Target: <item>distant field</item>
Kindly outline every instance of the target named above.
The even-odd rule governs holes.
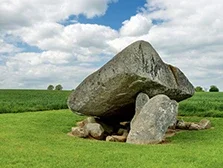
[[[68,109],[66,101],[71,92],[72,91],[59,91],[37,90],[0,90],[0,113],[15,113],[31,111],[55,110],[60,109]],[[191,98],[180,102],[179,109],[179,115],[186,116],[191,116],[212,117],[223,117],[223,92],[216,93],[204,92],[198,92]]]
[[[179,111],[179,115],[188,116],[192,116],[211,117],[223,117],[223,92],[198,92],[191,98],[180,102]]]
[[[62,109],[66,109],[68,108],[66,102],[68,97],[71,92],[72,91],[58,91],[38,90],[0,90],[0,113],[16,113],[30,111],[36,111],[51,110]]]

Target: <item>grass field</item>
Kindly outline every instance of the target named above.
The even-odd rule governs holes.
[[[80,139],[68,136],[67,133],[75,123],[83,118],[75,115],[68,110],[60,110],[56,111],[40,112],[32,113],[0,114],[0,167],[3,168],[59,168],[140,168],[149,168],[147,167],[157,168],[222,168],[223,162],[222,156],[223,154],[223,118],[209,118],[214,125],[214,129],[199,131],[193,131],[181,132],[169,139],[170,143],[155,145],[134,145],[123,143],[117,143]],[[189,118],[185,117],[184,120],[200,121],[198,117]]]
[[[188,99],[181,102],[180,101],[179,110],[179,114],[185,116],[192,116],[211,117],[223,117],[223,92],[196,92],[194,96]]]
[[[223,117],[223,109],[222,105],[223,99],[223,93],[197,93],[191,98],[180,103],[179,110],[180,117],[186,121],[198,121],[202,118],[191,116],[211,116],[216,118],[209,118],[214,126],[214,129],[199,131],[187,131],[178,133],[177,135],[168,139],[169,143],[156,145],[134,145],[123,143],[114,143],[75,138],[67,135],[71,128],[78,121],[82,120],[83,117],[75,115],[67,109],[63,110],[54,110],[43,112],[23,112],[28,111],[67,108],[66,100],[71,91],[9,90],[0,90],[0,113],[9,113],[7,114],[0,114],[0,168],[28,168],[32,167],[41,168],[109,168],[145,168],[149,167],[160,168],[166,167],[175,168],[221,168],[223,164],[222,156],[223,154],[223,118],[216,117]]]
[[[38,111],[49,110],[64,109],[68,109],[67,104],[66,102],[67,98],[71,92],[72,91],[58,91],[38,90],[0,90],[0,113],[14,113],[30,111]]]

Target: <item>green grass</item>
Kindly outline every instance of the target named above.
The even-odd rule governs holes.
[[[223,92],[196,92],[194,96],[188,99],[181,102],[180,101],[179,110],[179,114],[185,116],[192,116],[211,117],[223,117]]]
[[[37,111],[50,110],[63,109],[67,109],[67,98],[71,92],[72,91],[58,91],[38,90],[0,90],[0,113],[15,113],[29,111]]]
[[[49,168],[123,168],[146,168],[150,167],[157,168],[167,168],[165,167],[178,168],[221,168],[223,164],[222,156],[223,154],[223,119],[219,118],[209,118],[214,125],[215,129],[199,131],[192,131],[182,132],[169,139],[170,143],[166,144],[152,145],[134,145],[123,143],[106,142],[82,139],[71,137],[67,135],[71,128],[75,123],[84,118],[75,115],[68,110],[58,110],[45,112],[9,114],[0,114],[0,167],[3,168]],[[183,118],[186,120],[199,121],[201,118],[194,117],[192,118]]]

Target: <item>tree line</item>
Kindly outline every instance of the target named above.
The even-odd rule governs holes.
[[[211,92],[219,92],[219,90],[217,86],[213,85],[211,85],[208,91]],[[197,86],[196,88],[195,86],[195,91],[198,92],[205,92],[205,91],[201,86]]]
[[[59,84],[54,87],[53,85],[49,85],[47,88],[47,90],[62,90],[63,88],[61,84]]]
[[[53,85],[49,85],[47,88],[47,90],[62,90],[63,88],[61,84],[59,84],[54,87]],[[217,86],[213,85],[211,85],[208,91],[211,92],[219,92],[219,90]],[[196,88],[195,86],[195,91],[198,92],[204,92],[207,90],[204,90],[201,86],[197,86]]]

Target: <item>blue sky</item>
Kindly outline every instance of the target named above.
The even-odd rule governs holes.
[[[87,19],[84,15],[81,15],[77,17],[78,22],[83,23],[97,24],[102,25],[109,26],[112,28],[117,30],[121,28],[122,24],[123,21],[127,20],[132,16],[136,14],[144,5],[147,2],[144,0],[134,0],[128,1],[124,0],[120,0],[116,3],[114,3],[110,4],[104,16],[99,17],[95,17],[91,19]]]
[[[220,0],[212,0],[210,4],[203,0],[192,1],[184,0],[133,0],[129,1],[123,0],[68,0],[64,1],[60,0],[30,0],[16,1],[12,0],[2,1],[1,0],[0,14],[0,88],[18,88],[45,89],[50,84],[56,85],[61,83],[65,89],[73,89],[87,76],[102,66],[116,54],[133,42],[137,40],[144,40],[150,42],[165,62],[178,67],[182,70],[195,87],[199,85],[208,89],[210,85],[216,85],[223,90],[223,24],[223,12],[222,14],[223,2]]]

